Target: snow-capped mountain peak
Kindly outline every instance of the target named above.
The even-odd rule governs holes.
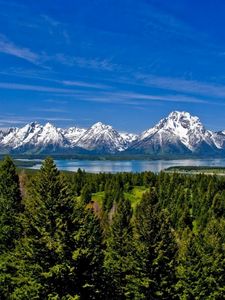
[[[125,149],[126,145],[125,141],[123,139],[119,133],[111,126],[110,125],[106,125],[100,122],[97,122],[88,129],[80,139],[79,139],[77,144],[78,146],[88,150],[104,151],[108,152],[113,153],[117,151],[121,151]]]
[[[132,143],[138,139],[138,135],[136,134],[124,132],[119,132],[120,135],[123,139],[128,145]]]
[[[63,146],[64,142],[64,138],[62,134],[59,129],[55,127],[55,126],[48,122],[43,126],[42,131],[36,138],[36,141],[33,141],[38,144],[49,145],[54,145]]]
[[[54,130],[55,128],[55,126],[49,122],[47,122],[44,126],[45,128],[52,129]]]
[[[47,123],[43,126],[36,122],[31,123],[27,124],[21,128],[12,130],[1,140],[1,146],[5,146],[5,147],[14,149],[18,149],[36,148],[40,148],[53,145],[62,146],[64,145],[64,138],[60,131],[50,123]]]
[[[200,118],[191,115],[187,112],[183,112],[176,111],[169,113],[168,117],[162,119],[161,121],[153,128],[158,130],[161,129],[165,129],[172,131],[177,134],[181,136],[181,135],[185,135],[187,130],[192,129],[196,127],[203,129],[205,129],[204,128],[199,119]]]
[[[75,147],[77,142],[86,131],[86,129],[77,127],[70,127],[72,128],[64,129],[60,129],[65,138],[66,138],[72,147],[73,147],[74,145]]]
[[[96,123],[91,126],[92,129],[96,131],[101,130],[107,131],[108,130],[113,130],[112,126],[104,124],[102,122],[98,122]]]
[[[10,129],[8,134],[2,138],[1,144],[7,146],[7,147],[16,148],[21,146],[25,143],[29,142],[32,137],[43,128],[42,127],[39,123],[34,122],[27,124],[22,128],[18,128]]]
[[[213,144],[211,138],[211,132],[206,130],[198,117],[194,116],[187,112],[174,111],[170,113],[167,117],[163,119],[154,127],[144,132],[141,136],[142,140],[149,138],[153,136],[157,133],[162,137],[164,134],[166,137],[170,136],[178,140],[186,147],[191,151],[195,151],[199,146],[203,142],[207,144],[212,148]]]
[[[111,126],[98,122],[87,129],[76,127],[65,129],[58,128],[49,122],[44,125],[34,122],[25,125],[21,128],[12,128],[0,131],[0,150],[4,153],[50,153],[58,151],[62,153],[67,150],[71,153],[75,153],[76,149],[79,151],[82,149],[99,153],[114,153],[126,150],[130,153],[139,153],[155,155],[173,154],[177,155],[190,154],[198,154],[202,155],[211,154],[225,153],[225,131],[215,132],[210,131],[205,128],[198,117],[194,116],[187,112],[181,111],[174,111],[164,118],[153,127],[145,131],[141,135],[136,135],[129,133],[120,133]]]

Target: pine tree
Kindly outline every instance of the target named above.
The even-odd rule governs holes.
[[[133,261],[132,255],[133,247],[133,241],[131,221],[132,213],[131,206],[129,200],[124,199],[122,194],[117,206],[116,211],[113,217],[112,224],[109,230],[109,235],[106,241],[107,246],[105,256],[105,266],[106,274],[108,281],[108,287],[107,292],[106,299],[126,299],[126,295],[128,280],[129,276],[132,275]]]
[[[87,204],[91,201],[92,197],[92,194],[91,189],[89,185],[90,184],[85,184],[81,191],[81,201],[82,201]]]
[[[105,293],[104,289],[103,262],[104,257],[103,252],[103,235],[99,220],[94,214],[92,210],[86,207],[85,208],[86,204],[81,202],[82,203],[76,203],[74,218],[74,223],[79,230],[73,232],[74,250],[72,254],[73,262],[75,266],[74,273],[74,282],[77,286],[80,299],[105,299],[104,295]]]
[[[60,173],[57,169],[52,159],[47,158],[37,175],[32,182],[28,191],[25,201],[25,210],[23,221],[25,236],[21,241],[17,247],[15,255],[18,261],[15,271],[15,279],[13,283],[12,299],[16,294],[18,299],[31,299],[25,295],[33,295],[33,298],[46,299],[75,299],[82,296],[85,290],[86,299],[92,299],[90,295],[95,295],[100,291],[95,287],[99,285],[96,277],[97,269],[101,267],[101,233],[98,221],[90,210],[86,211],[85,206],[75,202],[71,195],[64,177]]]
[[[10,292],[10,284],[11,276],[13,276],[13,272],[10,266],[11,262],[11,254],[14,248],[16,243],[20,236],[21,232],[20,224],[19,220],[19,216],[23,209],[18,176],[16,172],[16,168],[11,158],[6,156],[0,166],[0,299],[7,299]]]
[[[135,230],[139,244],[140,258],[139,264],[141,269],[141,276],[146,284],[141,287],[142,293],[145,295],[146,299],[174,299],[174,290],[173,288],[176,282],[175,273],[175,257],[177,249],[168,214],[165,210],[161,210],[158,203],[158,199],[154,189],[151,189],[149,193],[144,194],[141,202],[136,210],[135,219]]]
[[[225,197],[224,199],[225,194],[223,192],[222,196],[220,193],[218,193],[214,196],[213,200],[212,207],[213,214],[218,218],[223,216],[224,218],[225,216]]]
[[[22,209],[21,196],[19,182],[19,178],[16,172],[15,166],[11,158],[7,156],[3,161],[0,166],[0,253],[1,253],[12,248],[16,239],[18,238],[19,231],[18,216]]]
[[[179,265],[177,269],[177,273],[179,280],[176,287],[180,299],[224,299],[225,288],[224,284],[225,280],[225,260],[224,249],[225,237],[224,233],[225,227],[225,219],[220,220],[212,219],[208,224],[206,229],[199,235],[189,234],[189,237],[184,236],[183,243],[183,251],[179,251],[179,258],[178,256]]]

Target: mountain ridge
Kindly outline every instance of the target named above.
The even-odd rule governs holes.
[[[56,127],[49,122],[44,125],[34,122],[27,124],[20,128],[10,128],[7,130],[0,130],[0,153],[6,153],[37,154],[44,153],[75,153],[79,152],[103,154],[141,154],[157,156],[162,155],[210,155],[225,154],[225,130],[216,132],[207,130],[198,117],[192,116],[189,112],[181,111],[173,111],[166,117],[162,119],[154,126],[146,130],[138,135],[130,133],[119,132],[109,125],[98,122],[94,124],[87,129],[76,127],[72,127],[65,129]]]

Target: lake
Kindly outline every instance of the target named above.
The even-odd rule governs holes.
[[[137,160],[121,161],[117,161],[103,160],[105,161],[97,160],[82,160],[65,159],[61,160],[55,160],[56,165],[60,170],[75,171],[79,168],[87,172],[96,173],[104,172],[108,173],[127,172],[141,172],[146,171],[159,172],[169,167],[176,166],[212,166],[225,167],[225,159],[192,159],[170,160]],[[39,169],[42,164],[38,163],[31,169]]]

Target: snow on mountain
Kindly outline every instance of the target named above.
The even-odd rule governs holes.
[[[77,146],[89,150],[102,151],[106,152],[113,153],[117,151],[123,151],[126,147],[126,143],[118,132],[111,127],[113,126],[106,125],[100,122],[98,122],[89,128],[79,140],[78,139]]]
[[[6,136],[12,132],[13,130],[14,132],[19,128],[3,128],[5,129],[1,129],[0,132],[0,145],[1,143],[1,142],[5,136]]]
[[[123,151],[128,145],[128,137],[131,141],[133,139],[132,135],[128,135],[124,138],[109,125],[105,125],[100,122],[95,124],[87,130],[82,128],[74,127],[63,129],[57,128],[49,123],[43,126],[35,122],[28,124],[21,128],[15,128],[11,129],[5,134],[2,133],[2,137],[0,141],[0,149],[4,148],[23,152],[28,150],[32,152],[38,151],[39,152],[47,149],[52,150],[66,148],[72,148],[80,147],[84,149],[91,150],[102,151],[108,153],[113,153],[117,151]]]
[[[119,132],[120,135],[124,141],[127,145],[128,146],[132,143],[138,139],[138,135],[136,134],[124,132]]]
[[[223,150],[225,149],[225,129],[224,131],[220,131],[218,132],[212,133],[212,139],[217,148]]]
[[[72,128],[65,129],[61,129],[61,131],[64,136],[68,141],[72,147],[75,146],[76,146],[77,141],[83,136],[86,131],[86,129],[75,127],[70,127]]]
[[[48,122],[44,126],[34,122],[26,125],[21,128],[11,128],[7,130],[0,130],[0,148],[2,153],[12,152],[21,153],[52,153],[68,151],[67,153],[76,153],[76,151],[91,151],[104,154],[126,151],[125,153],[131,154],[137,153],[158,155],[171,154],[175,155],[192,154],[208,155],[221,153],[225,154],[225,131],[213,132],[205,129],[198,117],[192,116],[187,112],[173,111],[152,128],[148,129],[138,136],[130,133],[119,133],[111,126],[99,122],[95,124],[88,129],[73,127],[66,129],[57,128]]]
[[[138,142],[133,144],[132,148],[148,150],[148,152],[155,153],[159,152],[164,153],[182,153],[207,152],[215,150],[218,148],[213,140],[213,132],[207,131],[200,121],[198,117],[192,116],[187,112],[181,112],[175,111],[171,113],[170,112],[169,116],[161,120],[157,125],[142,133],[139,138]]]
[[[12,128],[10,129],[8,134],[4,136],[4,137],[1,142],[1,145],[4,146],[11,148],[17,148],[24,145],[25,144],[35,135],[42,129],[42,126],[39,124],[35,122],[31,122],[33,123],[28,124],[21,128]]]
[[[28,124],[21,128],[17,128],[11,129],[7,135],[5,135],[1,141],[1,147],[12,148],[10,149],[16,150],[29,148],[44,148],[49,146],[52,147],[62,147],[66,145],[65,139],[58,129],[52,125],[53,124],[48,123],[44,126],[41,125],[35,122],[31,122],[33,123]]]
[[[63,135],[58,128],[49,123],[47,123],[42,127],[41,125],[40,130],[39,130],[31,137],[27,140],[23,141],[34,145],[40,145],[44,146],[53,145],[59,147],[67,146],[65,145],[67,144],[66,140]]]

